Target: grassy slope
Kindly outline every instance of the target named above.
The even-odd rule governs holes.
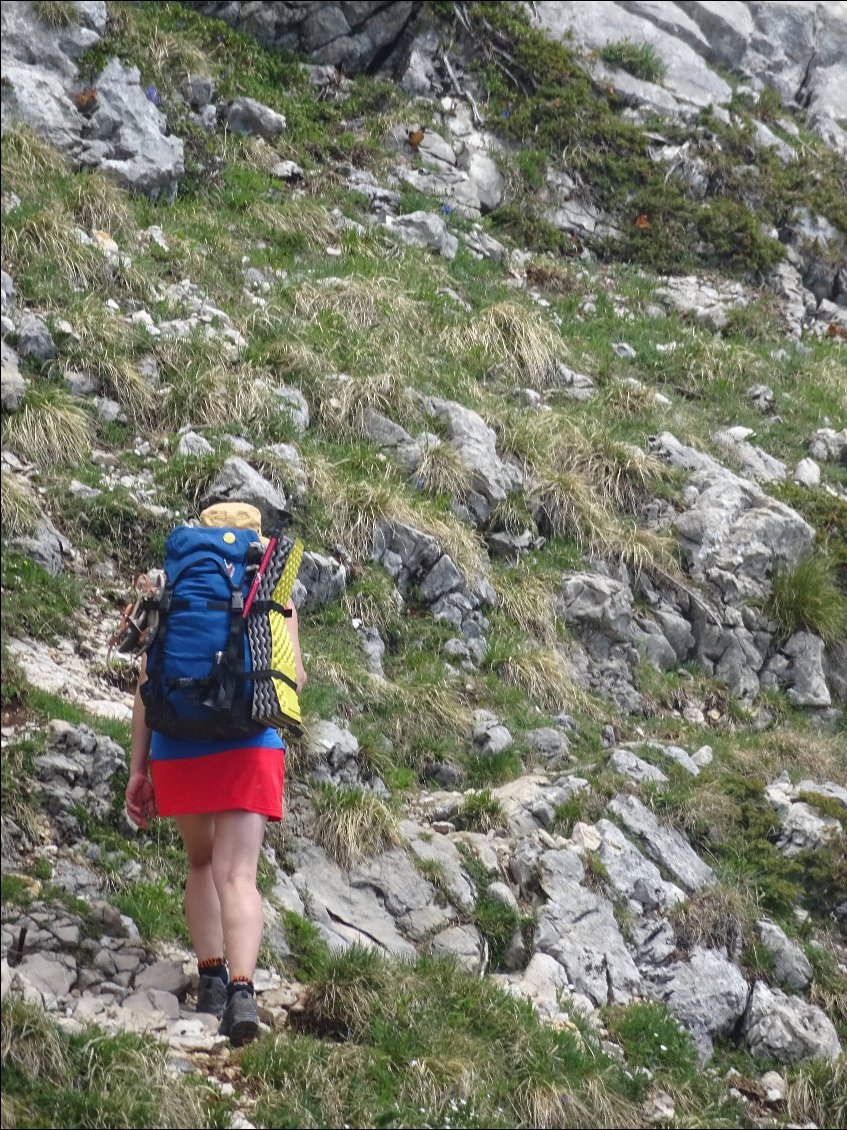
[[[460,760],[477,787],[510,778],[529,760],[522,735],[565,706],[577,716],[576,769],[595,784],[585,811],[562,813],[563,831],[581,816],[592,820],[618,783],[601,768],[600,726],[609,710],[574,688],[550,646],[567,635],[549,614],[562,571],[596,549],[659,571],[676,567],[665,544],[633,538],[632,514],[646,491],[675,499],[681,483],[623,447],[664,428],[717,454],[710,435],[720,424],[749,424],[767,450],[793,464],[821,419],[842,420],[847,407],[842,355],[832,342],[815,343],[808,355],[771,356],[785,339],[765,297],[718,338],[678,318],[647,318],[653,280],[640,264],[677,262],[693,221],[686,202],[666,196],[662,221],[628,235],[623,253],[638,263],[589,265],[543,250],[551,235],[539,222],[519,229],[538,246],[530,277],[550,306],[543,310],[509,287],[503,270],[460,251],[452,264],[406,248],[397,256],[376,237],[336,233],[330,208],[359,219],[365,202],[339,187],[331,165],[340,160],[381,171],[389,163],[379,138],[408,112],[391,84],[360,78],[346,103],[318,102],[297,66],[173,4],[111,4],[110,34],[91,67],[113,52],[134,61],[162,94],[173,128],[187,139],[187,172],[177,202],[168,209],[130,198],[97,175],[70,173],[48,149],[15,132],[4,138],[4,191],[17,191],[23,204],[4,219],[3,258],[24,303],[72,323],[81,340],[59,337],[60,362],[31,376],[29,433],[16,417],[4,422],[4,442],[25,454],[59,454],[37,473],[73,543],[98,555],[110,550],[126,576],[158,556],[167,522],[144,516],[121,489],[83,505],[66,490],[72,477],[96,484],[100,473],[85,460],[89,435],[130,473],[146,465],[131,449],[140,432],[167,454],[173,430],[189,421],[217,445],[214,456],[151,463],[159,501],[186,515],[228,452],[220,437],[235,431],[259,443],[293,438],[290,421],[261,390],[262,380],[302,387],[317,423],[298,444],[310,484],[296,515],[300,534],[317,551],[346,543],[358,561],[343,606],[319,610],[303,622],[311,679],[304,703],[307,717],[347,717],[374,767],[400,795],[416,788],[420,767],[433,757]],[[398,971],[360,956],[332,961],[307,936],[298,969],[315,989],[303,1036],[269,1039],[243,1059],[244,1077],[263,1083],[262,1124],[504,1125],[631,1124],[645,1091],[644,1077],[620,1069],[585,1035],[549,1032],[493,990],[429,965]],[[767,974],[767,957],[756,946],[752,923],[764,910],[804,941],[791,907],[800,898],[818,928],[844,873],[836,853],[788,864],[770,842],[774,830],[761,788],[777,772],[845,780],[836,737],[821,736],[779,696],[770,696],[773,723],[760,732],[719,686],[696,671],[668,675],[640,672],[651,716],[614,719],[624,739],[645,731],[694,748],[709,741],[717,755],[709,771],[643,797],[684,829],[721,875],[719,896],[689,909],[687,928],[713,938],[739,924],[749,969]],[[387,575],[366,561],[369,530],[382,513],[407,517],[435,534],[470,573],[484,560],[474,535],[447,510],[462,473],[447,459],[431,468],[422,486],[404,479],[361,434],[361,409],[372,402],[414,431],[425,425],[405,385],[471,404],[497,429],[500,451],[513,451],[551,481],[567,466],[564,487],[582,503],[523,568],[491,567],[501,606],[492,617],[491,653],[478,673],[451,675],[440,650],[450,633],[414,606],[392,613]],[[567,53],[545,55],[531,37],[521,41],[527,64],[582,102],[561,108],[544,89],[522,98],[488,67],[493,108],[508,100],[504,129],[524,143],[529,122],[543,126],[512,172],[517,193],[529,192],[547,151],[575,141],[573,121],[608,138],[604,163],[580,170],[603,185],[610,208],[632,195],[621,168],[652,192],[649,170],[634,159],[636,137],[606,105],[590,98]],[[743,1125],[747,1116],[719,1080],[733,1053],[721,1050],[714,1072],[693,1075],[687,1043],[653,1009],[638,1007],[607,1017],[612,1033],[677,1101],[680,1125]],[[200,286],[249,339],[245,356],[229,363],[201,340],[154,341],[105,312],[103,294],[156,311],[151,290],[187,277]],[[125,885],[119,900],[149,938],[180,936],[179,856],[166,830],[130,849],[110,828],[89,828],[114,876],[136,850],[156,863],[150,883]],[[212,69],[221,96],[251,95],[285,112],[290,126],[276,146],[188,128],[172,96],[185,72]],[[84,577],[53,582],[4,552],[3,632],[54,636],[89,592]],[[549,395],[551,428],[511,406],[516,382],[542,388],[559,359],[595,378],[599,396],[583,406]],[[103,425],[62,395],[64,366],[95,372],[128,412],[129,425]],[[15,1062],[14,1124],[62,1116],[41,1064]],[[493,762],[476,759],[469,742],[469,714],[479,705],[496,710],[516,737],[515,751]],[[780,487],[834,546],[847,527],[843,502]],[[381,625],[388,682],[376,685],[363,666],[351,615]],[[4,662],[4,704],[44,718],[70,716],[67,706],[22,687]],[[818,971],[816,991],[847,1035],[843,985],[825,949],[811,949]],[[112,233],[133,264],[115,269],[71,234],[75,224]],[[279,157],[294,158],[307,170],[306,197],[296,199],[267,172]],[[243,255],[272,279],[266,307],[259,309],[243,294]],[[788,208],[797,191],[766,160],[764,208]],[[746,388],[761,381],[774,389],[779,420],[766,421],[748,404]],[[4,812],[34,820],[37,792],[3,787]],[[25,778],[35,749],[25,742],[4,758],[4,786]],[[683,704],[718,703],[722,721],[707,728],[682,721]],[[732,270],[765,266],[776,249],[753,239]],[[154,396],[138,376],[138,362],[153,353],[163,384]],[[474,918],[495,944],[504,927],[481,901]],[[825,1111],[837,1109],[838,1075],[817,1080]],[[483,221],[503,239],[516,230],[514,210]],[[801,1071],[792,1116],[815,1117]],[[162,226],[170,252],[135,238],[151,222]],[[622,382],[629,376],[669,395],[669,408]],[[819,207],[829,210],[832,172],[821,156]],[[484,796],[467,807],[468,822],[497,818]],[[498,519],[518,529],[529,517],[518,499]],[[286,467],[260,457],[253,462],[288,486]],[[621,339],[635,346],[636,360],[623,363],[610,346]],[[406,190],[404,208],[439,206]],[[467,314],[441,292],[447,286],[473,307]],[[844,484],[845,471],[827,464],[824,481]],[[122,1125],[141,1122],[126,1100]],[[346,279],[344,286],[316,287],[329,276]],[[442,1014],[428,1009],[428,1000],[451,1003]],[[586,296],[595,300],[594,314],[578,312]],[[610,469],[621,486],[609,493]]]

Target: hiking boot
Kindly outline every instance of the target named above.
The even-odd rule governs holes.
[[[209,976],[201,974],[199,982],[196,1012],[211,1014],[220,1019],[223,1014],[227,1001],[227,986],[218,976]]]
[[[259,1027],[259,1022],[254,997],[247,989],[236,989],[226,1005],[219,1030],[219,1034],[229,1037],[233,1046],[241,1046],[250,1042],[256,1037]]]

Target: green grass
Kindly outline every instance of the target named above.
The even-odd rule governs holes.
[[[496,828],[502,828],[507,826],[506,814],[501,801],[493,796],[488,788],[478,792],[467,794],[464,798],[460,809],[456,817],[457,825],[466,830],[485,833]]]
[[[169,1068],[167,1048],[143,1037],[128,1034],[110,1035],[93,1028],[84,1029],[79,1035],[68,1036],[38,1007],[11,996],[2,1003],[3,1126],[89,1128],[110,1126],[133,1127],[222,1127],[229,1124],[229,1107],[216,1090],[198,1077],[175,1076]]]
[[[635,77],[651,83],[662,83],[667,73],[667,68],[661,56],[652,45],[646,42],[634,42],[626,38],[603,45],[599,53],[601,59],[611,66],[623,69]]]
[[[66,574],[53,576],[42,567],[24,556],[4,550],[0,567],[2,574],[2,628],[4,636],[29,636],[52,643],[58,638],[76,635],[76,617],[81,606],[80,586],[75,576]]]
[[[259,1115],[263,1123],[279,1126],[371,1125],[554,1126],[563,1118],[576,1119],[584,1126],[594,1104],[588,1082],[595,1074],[619,1090],[608,1100],[627,1108],[621,1078],[601,1052],[582,1048],[578,1036],[541,1026],[529,1006],[507,998],[488,983],[462,975],[450,965],[421,958],[415,965],[390,965],[373,952],[353,950],[335,958],[310,987],[305,1011],[296,1024],[301,1032],[264,1041],[243,1055],[243,1071],[264,1089]]]
[[[804,630],[819,636],[827,645],[847,640],[847,597],[836,582],[834,564],[824,552],[817,552],[803,559],[792,568],[778,567],[774,570],[771,593],[764,606],[766,613],[776,622],[779,637],[784,640],[796,632]]]

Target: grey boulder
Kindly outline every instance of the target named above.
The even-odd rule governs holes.
[[[695,892],[715,883],[716,879],[715,873],[694,851],[679,831],[669,826],[660,825],[654,814],[635,796],[619,794],[609,802],[607,808],[644,847],[655,863],[671,874],[688,892]]]
[[[97,108],[89,120],[80,160],[86,167],[98,167],[133,192],[170,201],[175,197],[179,180],[184,172],[184,149],[182,140],[167,132],[167,119],[142,86],[138,67],[124,65],[119,59],[112,58],[97,80]]]
[[[388,232],[407,244],[432,250],[450,260],[454,258],[458,249],[458,239],[450,233],[443,219],[434,213],[418,211],[395,217],[386,215],[381,218],[383,228]]]
[[[238,97],[231,104],[227,112],[227,124],[233,132],[243,135],[255,135],[271,141],[286,129],[286,116],[248,97]]]
[[[778,989],[769,988],[762,982],[757,982],[751,995],[742,1030],[744,1038],[754,1057],[774,1059],[785,1065],[811,1059],[836,1060],[841,1053],[841,1046],[836,1032],[831,1022],[820,1008],[796,997],[790,997]]]
[[[222,502],[244,502],[256,506],[261,513],[263,529],[266,533],[276,527],[280,512],[286,509],[286,500],[282,492],[240,457],[234,456],[227,459],[203,498],[203,505],[207,506]]]
[[[695,946],[688,961],[678,961],[652,969],[644,975],[645,995],[664,1003],[690,1033],[704,1061],[712,1055],[712,1037],[730,1034],[746,1009],[749,987],[740,970],[722,952]]]
[[[57,350],[52,336],[45,322],[37,315],[30,313],[25,313],[21,318],[18,325],[18,351],[22,357],[29,358],[42,363],[48,362],[57,356]]]
[[[780,927],[773,923],[765,921],[759,921],[757,927],[762,943],[770,950],[774,958],[774,972],[777,979],[797,991],[803,991],[811,982],[814,973],[811,964],[799,945],[791,940]]]

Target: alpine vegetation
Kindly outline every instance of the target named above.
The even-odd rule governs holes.
[[[749,1127],[844,1124],[847,969],[847,343],[846,20],[840,5],[647,5],[556,3],[289,4],[97,2],[2,5],[2,981],[3,1126]]]

